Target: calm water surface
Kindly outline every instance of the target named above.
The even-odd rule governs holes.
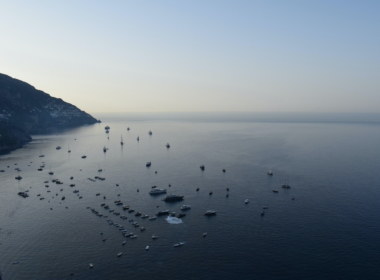
[[[34,141],[0,159],[0,195],[0,273],[2,279],[244,279],[380,279],[380,221],[379,217],[380,183],[380,123],[368,117],[361,118],[359,122],[344,118],[329,122],[322,118],[292,116],[288,119],[264,116],[259,118],[219,116],[207,117],[179,115],[154,116],[132,115],[103,115],[101,124],[33,136]],[[152,221],[124,211],[113,202],[118,199],[133,209],[149,215],[166,209],[179,213],[181,204],[192,205],[180,224],[169,224],[163,215]],[[166,203],[161,200],[163,196],[150,196],[148,193],[154,185],[171,193],[186,196],[183,202]],[[95,216],[87,207],[91,207],[139,236],[135,239],[124,238],[117,227],[107,224],[107,218]],[[107,203],[111,209],[126,215],[128,219],[124,220],[100,206]],[[136,221],[147,230],[142,232],[130,224],[130,218]],[[217,210],[217,216],[205,217],[204,211]],[[27,189],[30,196],[24,199],[16,194]],[[281,188],[287,179],[292,189],[286,190]],[[105,177],[104,181],[89,181],[96,176]],[[52,178],[62,180],[62,185],[51,183]],[[177,242],[186,242],[181,248],[172,247]],[[268,206],[264,216],[260,215],[263,206]],[[105,125],[110,125],[110,134],[105,133]],[[144,167],[147,161],[153,162],[150,168]],[[273,170],[273,177],[266,174],[268,169]],[[19,181],[14,179],[18,174],[24,178]],[[158,240],[152,240],[151,235],[159,235]],[[37,169],[44,163],[43,172]],[[93,263],[95,268],[89,269],[89,263]],[[124,256],[116,257],[121,250]],[[120,145],[121,135],[125,145]],[[170,142],[170,150],[164,146]],[[205,171],[199,169],[204,163]],[[201,235],[208,231],[207,238]]]

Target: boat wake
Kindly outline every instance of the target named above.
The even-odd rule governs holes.
[[[170,224],[178,224],[182,223],[182,220],[179,218],[168,216],[166,219],[166,221]]]

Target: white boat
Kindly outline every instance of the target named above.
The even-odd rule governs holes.
[[[270,170],[269,171],[268,169],[267,174],[271,176],[273,175],[273,172]]]
[[[90,268],[93,268],[94,265],[91,263],[89,265]]]
[[[145,246],[147,247],[144,249],[149,250],[149,246]]]
[[[154,236],[153,234],[152,239],[157,239],[159,237],[155,235]]]
[[[119,257],[123,255],[123,252],[120,252],[116,255]]]
[[[204,215],[209,215],[207,216],[216,215],[216,211],[212,210],[207,210],[209,211],[206,211]]]
[[[189,205],[182,205],[180,209],[182,210],[186,210],[191,209],[191,206]]]
[[[203,235],[203,237],[206,237],[208,233],[206,232],[204,232]]]
[[[152,190],[149,192],[150,195],[163,194],[167,192],[165,189],[158,189],[156,188]]]
[[[244,202],[246,203],[244,204],[248,204],[249,202],[249,200],[247,198]]]
[[[174,244],[174,247],[179,247],[185,244],[184,242],[181,242]]]

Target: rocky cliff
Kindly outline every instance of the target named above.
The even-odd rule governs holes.
[[[30,134],[43,132],[51,128],[70,127],[86,124],[92,124],[98,122],[95,118],[71,104],[65,102],[61,99],[52,97],[48,94],[42,91],[36,89],[32,86],[26,83],[3,74],[0,74],[0,152],[2,152],[20,147],[26,142],[31,140]]]

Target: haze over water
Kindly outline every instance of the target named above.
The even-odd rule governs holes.
[[[257,114],[155,114],[96,115],[103,123],[34,136],[33,141],[22,148],[0,157],[0,189],[0,201],[2,208],[0,215],[0,270],[2,279],[274,279],[376,279],[380,277],[380,223],[378,217],[380,192],[378,178],[380,151],[380,116],[375,114],[367,115]],[[117,199],[148,216],[165,209],[181,214],[180,205],[187,204],[192,205],[180,224],[169,224],[163,216],[151,221],[126,212],[127,220],[123,220],[101,207],[104,202],[117,212],[125,212],[113,203]],[[171,193],[186,196],[182,202],[168,203],[161,201],[162,196],[150,196],[148,193],[154,185]],[[116,226],[107,224],[106,218],[95,216],[87,206],[92,207],[139,236],[135,239],[124,238]],[[131,226],[131,218],[147,229],[143,232]],[[203,215],[206,210],[217,210],[217,216],[207,217]],[[29,197],[24,199],[16,194],[29,189]],[[287,179],[292,189],[286,190],[281,188]],[[50,181],[56,177],[65,184],[57,185]],[[105,177],[104,181],[89,181],[95,176]],[[172,247],[177,242],[186,242],[181,248]],[[18,166],[22,180],[15,180]],[[43,171],[37,171],[42,162],[46,162]],[[264,216],[260,215],[263,206],[268,206]],[[269,168],[274,172],[273,176],[266,175]],[[106,134],[104,128],[110,125],[110,133]],[[156,241],[150,237],[154,234],[160,236]],[[149,169],[145,165],[147,161],[153,162]],[[94,268],[90,269],[88,263],[94,263]],[[124,146],[119,145],[123,135]],[[124,256],[116,257],[121,250]],[[74,190],[79,190],[80,200]],[[204,163],[205,171],[199,169]],[[164,146],[170,142],[169,150]],[[103,153],[104,145],[109,149]]]

